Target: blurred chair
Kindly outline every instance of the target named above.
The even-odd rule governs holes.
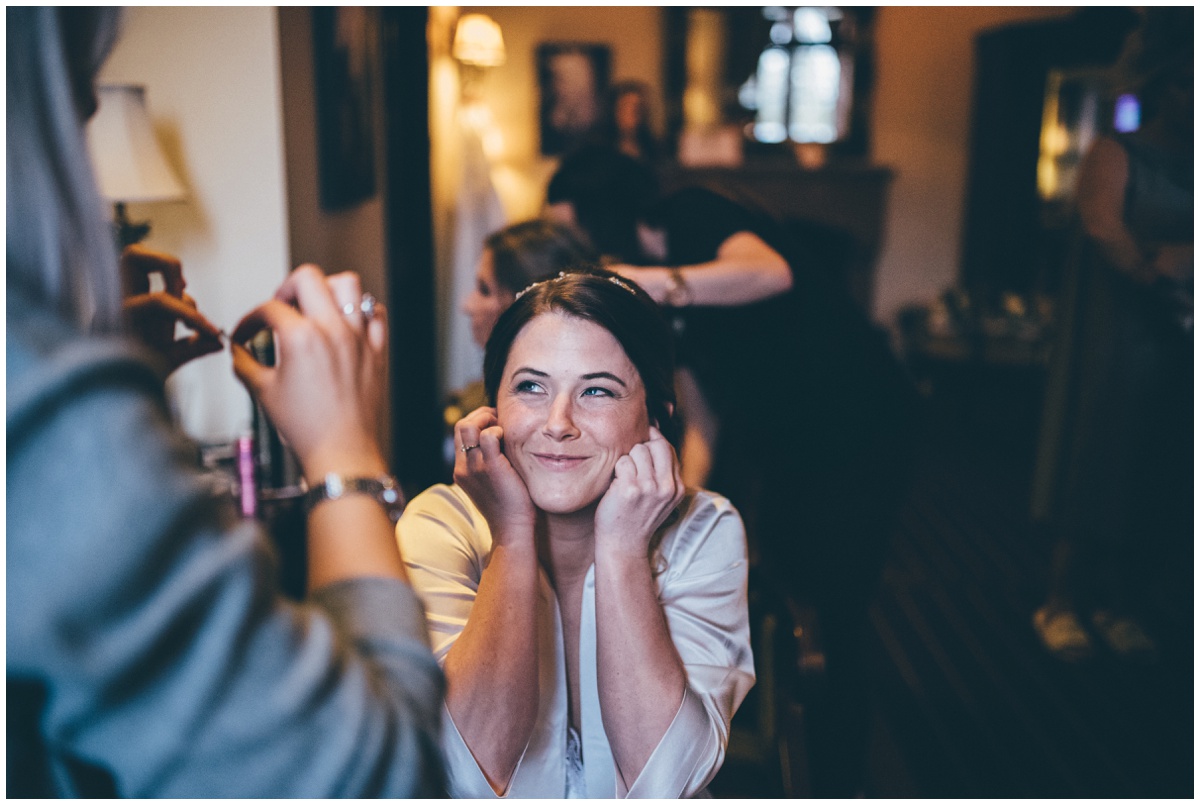
[[[733,720],[726,762],[767,776],[766,788],[777,788],[780,796],[788,798],[809,796],[807,749],[804,734],[804,719],[808,705],[820,692],[824,682],[825,659],[821,646],[819,628],[814,610],[788,595],[785,587],[774,580],[758,565],[752,563],[749,575],[749,603],[752,647],[754,652],[757,682]]]

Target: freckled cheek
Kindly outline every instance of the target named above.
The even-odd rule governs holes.
[[[612,417],[607,421],[598,424],[594,432],[597,436],[597,442],[602,445],[608,457],[614,465],[620,457],[627,454],[636,445],[648,439],[648,423],[635,421],[631,423],[627,413]]]

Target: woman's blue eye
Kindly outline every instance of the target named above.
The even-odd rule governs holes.
[[[535,392],[541,390],[537,383],[527,380],[518,382],[515,389],[518,393],[525,392]]]
[[[611,390],[601,387],[590,387],[585,389],[582,396],[588,397],[603,396],[610,397],[614,396]]]

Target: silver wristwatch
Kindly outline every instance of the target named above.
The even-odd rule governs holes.
[[[305,506],[310,510],[322,501],[329,500],[336,500],[351,494],[362,494],[373,498],[384,507],[393,523],[398,520],[404,508],[405,502],[403,493],[396,481],[389,476],[367,477],[345,477],[335,473],[328,473],[319,485],[310,488],[305,495]]]

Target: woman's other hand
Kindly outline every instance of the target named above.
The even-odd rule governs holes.
[[[197,310],[194,300],[185,293],[186,285],[179,260],[169,255],[151,250],[139,245],[131,245],[124,250],[120,260],[124,297],[123,307],[132,335],[163,358],[170,373],[194,358],[222,350],[219,329]],[[164,290],[151,292],[150,277],[155,273],[163,278]],[[176,338],[176,325],[181,322],[192,331],[192,335]]]
[[[674,449],[657,428],[651,427],[649,440],[634,446],[627,455],[620,458],[615,465],[614,480],[597,507],[595,518],[595,537],[597,554],[646,560],[652,536],[683,498],[685,488]]]
[[[503,429],[499,426],[495,407],[480,407],[455,424],[456,456],[453,479],[470,497],[488,522],[494,540],[499,544],[524,537],[532,539],[536,517],[536,511],[524,482],[503,453]]]
[[[234,330],[232,348],[235,373],[259,402],[299,460],[307,480],[314,484],[330,472],[360,476],[383,475],[387,467],[379,449],[378,436],[385,398],[387,333],[385,308],[378,304],[369,318],[360,311],[361,287],[358,277],[350,272],[326,277],[318,267],[306,263],[291,273],[272,299],[247,314]],[[277,345],[276,367],[260,365],[242,345],[263,329],[273,329]]]

